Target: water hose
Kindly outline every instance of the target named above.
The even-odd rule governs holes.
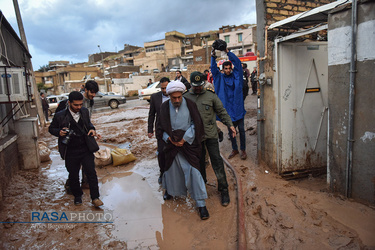
[[[237,198],[237,207],[238,227],[238,249],[241,250],[245,250],[247,249],[246,238],[245,219],[244,208],[243,196],[241,180],[238,175],[234,168],[225,157],[221,154],[220,154],[224,162],[229,168],[232,171],[236,181],[237,190],[236,188]]]

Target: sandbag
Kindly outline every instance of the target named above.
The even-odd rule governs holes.
[[[38,143],[39,149],[40,161],[42,162],[46,162],[51,160],[50,157],[50,152],[51,152],[49,148],[47,147],[47,143],[43,142],[44,141],[39,141]]]
[[[108,165],[112,163],[112,159],[111,152],[110,148],[102,146],[101,145],[98,151],[94,153],[95,158],[94,162],[96,167],[100,167]]]
[[[117,148],[113,150],[112,151],[111,153],[113,161],[113,166],[116,166],[125,164],[136,160],[136,157],[132,154],[130,150],[126,149]]]

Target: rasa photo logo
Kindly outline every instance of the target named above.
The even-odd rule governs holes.
[[[113,223],[113,215],[112,211],[32,211],[30,215],[31,216],[30,221],[32,223]]]

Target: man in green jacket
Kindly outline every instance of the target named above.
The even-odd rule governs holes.
[[[192,88],[187,92],[183,96],[195,102],[197,106],[204,124],[205,137],[202,143],[202,154],[200,160],[201,172],[203,179],[207,182],[206,178],[205,161],[206,147],[210,157],[212,166],[218,181],[218,190],[221,194],[221,204],[226,207],[230,201],[228,190],[228,186],[223,161],[220,155],[219,148],[217,127],[216,120],[216,115],[219,117],[222,123],[229,127],[232,132],[232,136],[236,137],[236,131],[230,117],[219,98],[214,91],[209,88],[205,89],[203,86],[205,83],[206,77],[202,72],[194,71],[190,77]]]

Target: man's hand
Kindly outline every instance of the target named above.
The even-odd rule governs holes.
[[[176,142],[172,141],[170,137],[168,137],[168,139],[173,145],[178,147],[182,147],[185,142],[185,140],[183,139],[178,142]]]
[[[97,135],[95,130],[91,129],[93,130],[91,130],[88,132],[88,136],[96,136]],[[99,136],[100,136],[100,135],[99,134]]]
[[[232,137],[235,138],[236,136],[236,130],[234,126],[231,126],[230,129],[232,132]]]
[[[148,133],[148,138],[152,138],[154,134],[152,133]]]
[[[212,48],[211,55],[212,57],[216,58],[216,53],[214,48]]]
[[[179,147],[182,147],[185,142],[185,141],[183,138],[182,140],[176,143],[175,145]]]
[[[60,129],[59,135],[62,137],[67,135],[67,131],[65,131],[69,128],[65,127],[61,130]]]

